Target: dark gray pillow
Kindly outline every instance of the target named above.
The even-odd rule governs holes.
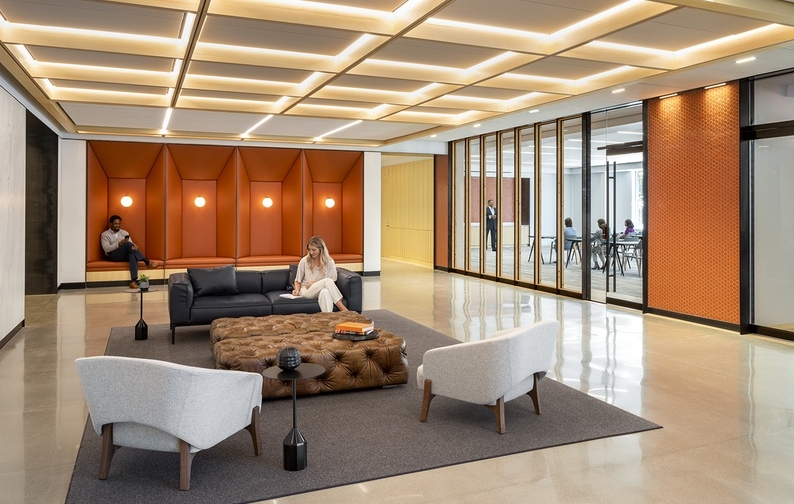
[[[290,291],[294,290],[295,278],[296,280],[297,272],[297,265],[290,264],[289,267],[288,286],[287,284],[286,289]]]
[[[233,295],[239,292],[237,285],[235,268],[231,265],[214,268],[188,268],[187,272],[192,284],[194,292],[194,296],[198,297],[202,296],[221,295]]]

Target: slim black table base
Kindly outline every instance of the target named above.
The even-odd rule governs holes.
[[[284,439],[283,444],[283,461],[284,469],[290,471],[299,471],[305,469],[308,463],[307,456],[307,441],[297,428],[293,428]]]
[[[293,370],[284,371],[275,366],[265,369],[262,373],[265,378],[291,382],[293,417],[293,427],[283,442],[283,466],[286,471],[299,471],[305,469],[308,463],[307,448],[307,441],[297,427],[296,406],[297,395],[296,390],[296,384],[298,380],[317,377],[325,373],[325,368],[319,365],[310,363],[302,363]]]
[[[138,322],[135,327],[135,340],[148,340],[148,326],[143,318],[143,300],[144,294],[147,290],[141,289],[140,294],[140,318]]]

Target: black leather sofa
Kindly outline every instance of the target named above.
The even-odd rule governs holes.
[[[213,320],[224,317],[261,316],[321,312],[317,300],[304,298],[288,299],[280,296],[290,292],[289,286],[294,278],[295,265],[284,269],[258,271],[246,270],[234,270],[230,265],[219,268],[203,269],[189,269],[187,273],[174,273],[169,276],[168,285],[170,324],[173,345],[175,341],[175,328],[179,326],[210,324]],[[344,268],[337,267],[337,286],[343,296],[343,302],[349,310],[362,312],[362,279],[360,275]]]

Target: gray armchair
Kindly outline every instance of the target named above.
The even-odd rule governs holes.
[[[260,453],[258,422],[263,377],[257,373],[199,368],[154,360],[104,356],[79,358],[75,362],[94,429],[102,438],[99,479],[106,480],[115,449],[122,446],[157,451],[176,452],[180,453],[180,490],[188,490],[190,486],[191,463],[196,452],[213,446],[244,428],[251,433],[255,455]]]
[[[545,321],[526,326],[499,331],[489,339],[458,344],[429,350],[423,355],[423,362],[417,372],[417,385],[425,390],[420,417],[420,422],[426,422],[430,403],[434,396],[439,395],[471,403],[484,405],[493,411],[497,422],[497,431],[502,435],[505,431],[504,403],[525,394],[531,397],[536,413],[540,414],[538,391],[539,382],[549,369],[555,345],[559,325],[557,321]]]

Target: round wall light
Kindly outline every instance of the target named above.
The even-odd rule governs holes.
[[[205,198],[201,197],[203,196],[199,196],[195,198],[194,203],[196,207],[201,208],[205,206],[206,202]]]
[[[273,204],[273,200],[269,197],[265,197],[262,201],[262,205],[266,208],[270,208]]]
[[[331,197],[329,197],[325,199],[325,205],[327,208],[331,208],[335,206],[335,200]]]
[[[120,202],[123,207],[130,207],[133,203],[133,199],[127,195],[126,195],[121,198]]]

